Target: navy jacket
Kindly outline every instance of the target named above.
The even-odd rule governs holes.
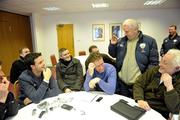
[[[136,46],[135,57],[136,55],[136,61],[138,65],[141,72],[142,73],[144,73],[146,70],[147,69],[153,66],[154,66],[158,65],[159,61],[159,57],[157,48],[157,44],[154,38],[151,37],[146,35],[143,35],[141,31],[138,32],[140,32],[139,37],[139,39]],[[126,36],[121,39],[119,39],[117,44],[115,45],[114,45],[110,43],[109,46],[109,53],[112,57],[116,58],[116,68],[118,73],[121,70],[126,53],[127,45],[127,40],[128,40],[127,36]],[[144,52],[141,47],[140,47],[142,43],[145,43],[145,45]]]
[[[39,76],[41,77],[36,77],[30,70],[26,70],[20,75],[19,79],[20,87],[21,94],[20,95],[19,101],[20,99],[20,103],[21,105],[26,97],[30,99],[31,101],[35,103],[39,103],[42,100],[46,98],[55,96],[59,94],[60,92],[60,91],[58,87],[57,82],[56,80],[53,80],[52,76],[49,81],[49,83],[47,83],[44,81],[43,80],[43,75]]]
[[[161,56],[165,54],[169,49],[175,48],[180,49],[180,35],[179,37],[177,33],[176,36],[172,38],[170,37],[172,36],[169,36],[163,40],[163,42],[160,53]]]

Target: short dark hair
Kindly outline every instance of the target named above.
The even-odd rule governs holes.
[[[103,59],[102,55],[100,53],[96,52],[92,52],[89,56],[88,58],[89,62],[94,62],[98,60]]]
[[[168,27],[174,27],[176,31],[177,27],[176,25],[171,25]]]
[[[61,57],[63,52],[67,50],[66,48],[60,48],[59,51],[59,57]]]
[[[31,54],[27,54],[24,59],[25,63],[27,67],[27,69],[32,70],[31,65],[34,65],[35,64],[34,60],[40,56],[41,56],[41,53],[29,53]]]
[[[89,53],[90,53],[93,51],[91,50],[98,47],[95,45],[91,45],[89,48]]]
[[[2,65],[2,61],[0,59],[0,65]]]
[[[19,54],[21,54],[24,48],[25,49],[29,47],[23,47],[19,49]]]

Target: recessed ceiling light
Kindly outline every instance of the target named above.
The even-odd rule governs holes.
[[[49,11],[55,11],[60,9],[56,7],[46,7],[42,9]]]
[[[165,2],[166,1],[168,0],[148,0],[143,4],[146,5],[159,5]]]
[[[95,8],[102,8],[109,7],[109,4],[107,3],[92,3],[92,7]]]

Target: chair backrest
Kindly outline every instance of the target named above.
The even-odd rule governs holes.
[[[52,65],[52,66],[56,66],[57,62],[56,56],[53,54],[51,55],[50,56],[51,61]]]
[[[53,79],[54,78],[55,81],[56,79],[56,68],[57,67],[53,66],[51,67],[50,67],[52,74]]]
[[[79,51],[79,56],[81,56],[86,55],[86,51]]]
[[[20,94],[20,91],[19,80],[16,80],[14,84],[14,93],[15,99],[19,99],[18,98]]]

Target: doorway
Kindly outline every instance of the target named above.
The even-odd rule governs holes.
[[[58,49],[63,48],[67,48],[72,56],[74,56],[74,44],[73,29],[73,24],[60,24],[58,25],[57,26],[58,41]]]

